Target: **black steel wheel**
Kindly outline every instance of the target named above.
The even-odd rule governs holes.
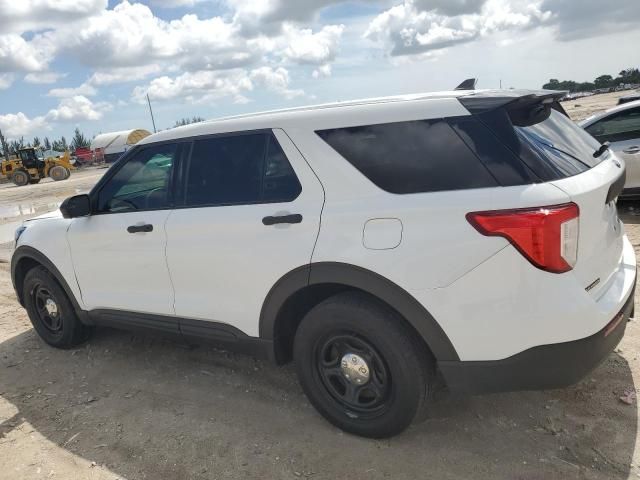
[[[336,335],[331,335],[327,338],[319,342],[316,352],[318,373],[328,393],[338,405],[360,417],[374,417],[383,413],[388,405],[391,391],[391,375],[383,359],[374,346],[364,338],[360,337],[354,332],[346,332]]]
[[[409,426],[430,395],[434,377],[432,359],[425,346],[416,340],[415,334],[396,312],[374,298],[360,292],[345,292],[329,298],[312,308],[301,321],[294,338],[293,353],[298,377],[305,393],[313,405],[328,421],[348,432],[372,438],[382,438],[396,435]]]
[[[32,324],[39,336],[47,343],[58,348],[70,348],[79,344],[88,339],[91,331],[90,327],[82,324],[71,301],[57,280],[46,268],[39,266],[28,271],[24,279],[22,292],[24,304]]]
[[[61,335],[62,333],[63,321],[57,301],[47,286],[39,283],[34,286],[34,287],[30,293],[33,302],[36,308],[38,319],[45,328],[54,335]]]

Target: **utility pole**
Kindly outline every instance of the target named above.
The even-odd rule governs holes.
[[[154,129],[154,133],[156,133],[156,127],[152,109],[149,96],[147,92],[146,98],[147,96],[148,104],[149,108],[153,126]]]

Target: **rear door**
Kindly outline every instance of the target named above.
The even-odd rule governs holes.
[[[272,286],[285,274],[298,267],[309,264],[319,229],[324,196],[321,184],[297,149],[282,130],[213,136],[195,139],[186,173],[183,204],[171,213],[166,224],[168,265],[175,291],[175,312],[179,317],[230,324],[251,336],[258,336],[259,318],[263,302]],[[185,334],[203,334],[202,324],[186,321],[180,326]]]
[[[604,118],[584,128],[599,141],[603,143],[608,140],[613,152],[625,161],[627,170],[626,188],[640,188],[640,106],[618,112]]]

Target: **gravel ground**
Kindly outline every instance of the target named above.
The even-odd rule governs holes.
[[[0,478],[20,480],[46,478],[81,479],[221,479],[225,478],[398,479],[623,479],[640,477],[640,453],[636,448],[638,433],[638,407],[630,392],[635,392],[635,379],[640,373],[640,326],[632,320],[618,349],[591,375],[576,386],[562,390],[459,397],[442,392],[435,401],[426,420],[393,439],[381,441],[363,439],[345,434],[325,422],[306,401],[290,366],[279,368],[246,356],[160,338],[102,329],[83,347],[65,352],[48,347],[36,336],[23,309],[16,302],[10,282],[8,265],[0,257]],[[78,190],[87,189],[103,172],[77,172],[66,182],[41,184],[17,189],[9,185],[0,185],[0,208],[21,204],[53,203]],[[623,204],[619,208],[630,237],[640,255],[640,204]],[[15,215],[1,218],[0,225],[16,222]],[[625,394],[632,404],[619,400]]]

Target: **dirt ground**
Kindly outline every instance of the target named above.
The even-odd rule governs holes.
[[[395,479],[623,479],[640,477],[640,451],[638,447],[638,410],[636,401],[626,405],[619,397],[634,391],[640,372],[640,324],[631,321],[621,345],[596,371],[577,386],[561,390],[466,397],[441,393],[433,404],[427,419],[395,438],[379,442],[346,435],[323,420],[304,397],[290,366],[279,368],[250,357],[164,339],[106,329],[97,331],[89,342],[76,350],[62,351],[47,347],[35,334],[23,309],[16,303],[7,266],[0,258],[0,479],[222,479],[226,478]],[[27,216],[36,214],[26,206],[55,204],[74,192],[88,189],[104,171],[75,172],[69,181],[21,187],[0,185],[0,225],[12,225],[20,219],[10,209],[23,204]],[[640,246],[640,204],[622,204],[619,209],[638,255]]]
[[[622,91],[596,95],[588,97],[584,97],[569,101],[563,102],[563,106],[570,117],[575,121],[580,121],[595,113],[612,107],[616,105],[618,98],[629,94],[632,92],[627,90],[628,91]]]

